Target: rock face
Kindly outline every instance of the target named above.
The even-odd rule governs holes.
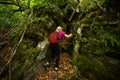
[[[49,39],[46,39],[38,43],[37,47],[36,48],[39,52],[39,54],[37,58],[41,59],[45,58],[48,48],[48,43],[49,45],[48,40]]]

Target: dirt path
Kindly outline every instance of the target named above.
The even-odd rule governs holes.
[[[37,66],[37,71],[35,80],[65,80],[63,79],[67,80],[71,79],[70,78],[76,74],[77,70],[77,68],[72,66],[71,63],[71,57],[66,53],[62,53],[60,56],[60,67],[59,65],[60,69],[59,71],[55,71],[54,68],[55,61],[54,59],[51,63],[50,69],[49,67],[48,71],[44,69],[43,64],[45,62],[40,63],[42,64]]]

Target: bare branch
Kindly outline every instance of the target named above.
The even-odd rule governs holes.
[[[104,12],[106,12],[105,8],[103,8],[97,0],[94,0],[94,2],[99,6],[97,7],[101,7],[99,8]]]
[[[73,11],[69,19],[70,22],[72,18],[75,13],[75,12],[79,6],[81,4],[79,3]]]

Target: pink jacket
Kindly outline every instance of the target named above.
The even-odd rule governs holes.
[[[60,43],[60,39],[61,40],[64,35],[65,37],[65,32],[63,31],[62,31],[58,32],[59,41],[57,42]]]

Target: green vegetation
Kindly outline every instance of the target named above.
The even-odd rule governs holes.
[[[42,49],[37,50],[39,49],[36,48],[39,42],[44,40],[48,37],[50,32],[54,31],[57,26],[61,25],[64,29],[67,33],[73,32],[73,38],[68,42],[70,43],[67,47],[68,52],[69,52],[73,59],[72,64],[78,67],[78,72],[76,76],[75,77],[79,78],[80,76],[80,80],[84,80],[84,78],[88,78],[90,80],[116,80],[120,79],[119,75],[120,71],[120,37],[120,20],[119,22],[120,16],[120,9],[119,0],[1,0],[0,3],[0,51],[1,49],[0,56],[0,62],[2,63],[0,67],[0,76],[4,79],[21,80],[25,79],[34,68],[43,59],[39,58],[41,53]]]

